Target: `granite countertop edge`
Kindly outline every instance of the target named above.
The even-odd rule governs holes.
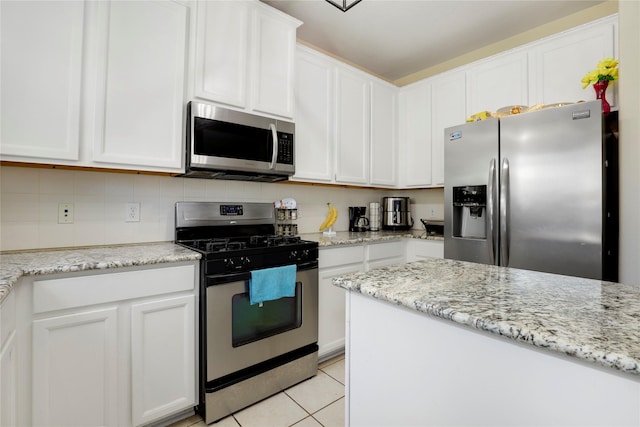
[[[78,248],[64,248],[44,250],[2,252],[0,256],[0,304],[6,298],[20,278],[24,276],[35,276],[61,273],[97,270],[189,261],[198,261],[202,255],[172,242],[155,242],[153,243],[114,245]]]
[[[640,329],[637,324],[640,317],[640,288],[614,283],[500,267],[482,265],[434,258],[422,261],[385,267],[367,272],[353,273],[332,279],[333,284],[344,289],[445,320],[554,352],[574,357],[625,373],[640,377]],[[439,279],[428,271],[437,263],[437,270],[447,265],[455,270],[457,266],[465,265],[462,274],[453,273],[457,280],[464,281],[464,271],[482,271],[483,275],[512,283],[523,289],[529,286],[530,298],[535,298],[533,287],[550,278],[554,287],[564,282],[575,288],[583,282],[591,294],[598,286],[608,287],[602,294],[607,294],[617,287],[622,287],[610,301],[619,300],[622,294],[630,293],[631,303],[626,304],[625,309],[612,316],[605,309],[602,319],[591,313],[580,315],[581,309],[568,310],[574,317],[558,308],[563,304],[570,305],[572,299],[559,288],[555,298],[552,291],[540,300],[540,306],[556,304],[545,316],[535,316],[535,307],[521,320],[516,317],[526,309],[518,304],[508,307],[509,301],[498,298],[491,302],[491,296],[484,295],[481,300],[472,292],[468,294],[467,301],[463,301],[466,286],[485,286],[472,278],[459,292],[451,289],[453,281],[438,283],[434,292],[442,292],[446,297],[432,297],[422,290],[413,293],[410,286],[400,286],[394,291],[393,280],[404,273],[408,269],[413,269],[413,283],[426,287]],[[584,334],[569,330],[563,333],[562,326],[578,323],[582,320],[600,326],[604,325],[619,332],[619,342],[613,342],[605,333],[591,335],[593,327],[584,326]],[[620,318],[630,323],[613,324],[611,318]],[[489,316],[484,316],[481,310],[474,312],[481,305]],[[605,308],[610,310],[609,302],[603,301]],[[446,302],[451,296],[451,303]]]
[[[444,241],[444,237],[441,235],[428,234],[423,230],[410,229],[410,230],[393,231],[391,230],[381,230],[377,232],[354,232],[342,231],[336,232],[335,236],[325,236],[321,233],[308,233],[300,234],[301,239],[318,242],[320,248],[325,248],[339,246],[346,246],[351,245],[409,239],[416,239],[438,241]]]

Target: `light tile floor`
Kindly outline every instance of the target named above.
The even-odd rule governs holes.
[[[314,377],[229,416],[209,426],[222,427],[338,427],[344,426],[345,366],[344,354],[320,364],[318,374]],[[170,427],[205,427],[204,421],[196,415],[171,425]]]

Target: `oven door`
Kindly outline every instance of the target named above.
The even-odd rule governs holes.
[[[248,280],[240,280],[207,286],[206,291],[206,347],[207,381],[212,381],[222,377],[292,351],[317,342],[318,330],[318,276],[317,263],[311,269],[298,269],[296,277],[296,293],[294,297],[287,297],[272,301],[267,301],[260,305],[251,305],[249,301]]]

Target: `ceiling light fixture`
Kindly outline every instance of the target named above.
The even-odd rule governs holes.
[[[341,0],[343,1],[335,0],[337,1],[331,0],[326,0],[326,1],[344,12],[345,12],[363,0]]]

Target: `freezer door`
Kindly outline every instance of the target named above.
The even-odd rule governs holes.
[[[444,250],[444,258],[489,264],[493,264],[497,257],[497,213],[497,173],[490,178],[490,166],[498,164],[498,137],[499,123],[497,119],[489,119],[483,121],[465,124],[445,129],[445,190],[444,201],[445,205]]]
[[[504,266],[598,279],[602,275],[603,191],[602,115],[599,100],[502,118],[500,123],[501,181],[501,258]]]

